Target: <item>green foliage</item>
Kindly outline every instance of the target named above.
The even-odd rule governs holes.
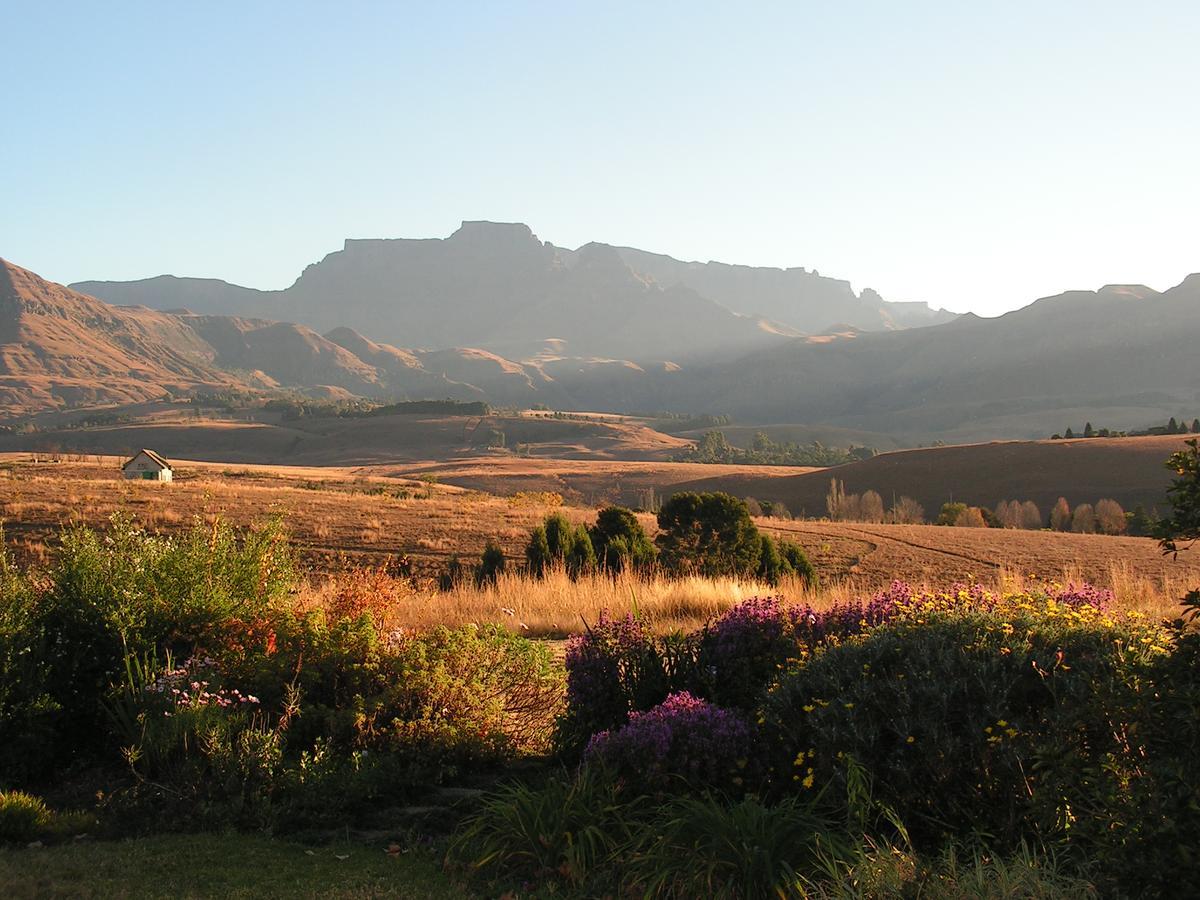
[[[763,432],[755,433],[750,449],[742,449],[730,444],[724,433],[716,429],[705,433],[694,446],[677,457],[682,461],[751,465],[813,466],[824,467],[840,465],[874,456],[877,451],[863,447],[852,447],[848,450],[827,448],[816,440],[805,446],[790,442],[777,443]]]
[[[78,813],[62,813],[52,810],[38,797],[19,791],[0,792],[0,843],[27,843],[37,840],[61,839],[75,833],[86,831],[94,822],[89,815]]]
[[[51,812],[40,798],[18,791],[0,792],[0,842],[28,842],[34,840],[51,819]]]
[[[546,517],[544,524],[533,528],[525,553],[528,570],[535,577],[543,577],[548,570],[559,565],[574,579],[594,571],[596,564],[596,553],[586,527],[573,525],[563,514],[555,512]]]
[[[764,700],[765,742],[772,750],[776,790],[789,793],[838,776],[839,757],[851,756],[864,765],[891,805],[922,842],[982,831],[1001,847],[1011,847],[1030,834],[1049,841],[1065,838],[1127,884],[1151,883],[1166,862],[1138,863],[1160,844],[1175,854],[1198,815],[1176,801],[1181,785],[1181,748],[1195,746],[1197,727],[1186,718],[1197,702],[1195,679],[1167,678],[1162,671],[1170,640],[1158,627],[1135,620],[1123,623],[1093,609],[1052,605],[1044,611],[1031,601],[993,610],[945,611],[929,609],[898,619],[845,643],[829,646],[782,679]]]
[[[797,575],[804,579],[811,588],[817,585],[817,575],[803,548],[793,542],[785,540],[777,541],[765,533],[760,533],[760,556],[756,575],[758,579],[772,585],[778,584],[780,580],[788,576]]]
[[[496,584],[498,577],[506,570],[506,561],[502,548],[492,539],[488,539],[481,555],[480,563],[475,567],[474,578],[477,587],[483,587]]]
[[[658,551],[646,534],[639,520],[632,510],[623,507],[611,506],[599,511],[595,525],[588,531],[601,569],[611,573],[617,573],[629,568],[643,572],[651,571],[657,561]]]
[[[663,505],[658,514],[660,533],[656,539],[664,565],[671,571],[684,572],[694,571],[707,576],[754,575],[757,571],[762,550],[761,537],[749,514],[744,502],[724,493],[704,493],[685,492],[675,494]]]
[[[671,898],[711,897],[715,898],[802,897],[821,882],[837,879],[848,869],[856,853],[856,844],[816,812],[812,805],[790,798],[769,806],[752,796],[733,803],[708,794],[673,797],[657,810],[652,820],[639,833],[642,842],[630,853],[625,882],[644,896]]]
[[[33,584],[19,573],[9,558],[0,531],[0,790],[8,783],[19,783],[28,777],[44,770],[49,754],[47,748],[54,746],[62,708],[54,696],[48,648],[52,639],[46,628],[43,610]]]
[[[448,859],[488,878],[544,880],[557,877],[573,887],[614,888],[616,879],[609,866],[634,836],[649,799],[621,797],[616,784],[599,772],[584,770],[576,777],[565,775],[551,778],[539,789],[518,782],[498,788],[485,799],[479,811],[464,823],[449,845]]]
[[[965,504],[960,502],[947,502],[942,506],[935,524],[942,526],[953,526],[958,522],[959,518],[967,513],[969,507]]]
[[[1186,449],[1177,452],[1170,457],[1165,465],[1176,474],[1172,484],[1168,489],[1168,498],[1171,508],[1171,514],[1159,524],[1159,533],[1164,553],[1176,555],[1200,539],[1200,440],[1193,439],[1186,442]],[[1200,617],[1200,587],[1185,596],[1183,602],[1189,618]]]
[[[819,578],[816,569],[801,546],[793,541],[781,540],[778,544],[779,553],[783,560],[786,568],[790,567],[791,573],[803,578],[809,588],[815,589],[819,583]]]
[[[110,685],[123,679],[127,654],[188,656],[201,642],[214,643],[271,614],[297,582],[294,558],[278,521],[256,531],[239,533],[226,523],[197,524],[179,537],[156,537],[118,514],[104,533],[81,527],[64,532],[61,549],[45,586],[35,592],[5,566],[2,585],[4,609],[0,614],[0,666],[12,667],[17,676],[0,691],[1,731],[15,714],[25,725],[19,726],[23,740],[52,733],[49,749],[28,762],[48,767],[62,761],[55,752],[77,755],[103,751],[96,738],[103,725],[102,701]]]

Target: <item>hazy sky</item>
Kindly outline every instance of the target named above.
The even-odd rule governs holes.
[[[1200,3],[1182,2],[697,3],[364,3],[360,2],[42,3],[0,0],[0,255],[58,281],[137,278],[163,273],[212,276],[255,287],[281,288],[347,237],[446,237],[463,218],[527,222],[541,238],[569,247],[591,240],[626,244],[683,258],[813,268],[898,298],[991,315],[1065,289],[1131,280],[1166,289],[1200,267]]]

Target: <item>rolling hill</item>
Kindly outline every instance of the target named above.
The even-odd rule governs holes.
[[[868,460],[784,478],[749,472],[677,485],[678,490],[722,490],[738,495],[783,502],[795,515],[825,516],[825,499],[832,477],[842,481],[848,494],[876,490],[890,506],[893,497],[908,495],[922,504],[928,518],[934,518],[943,503],[953,500],[993,508],[1002,500],[1033,500],[1046,517],[1058,497],[1066,497],[1071,505],[1106,498],[1115,499],[1130,511],[1138,504],[1165,509],[1165,492],[1172,476],[1162,464],[1171,453],[1182,448],[1187,435],[995,443],[903,450],[881,454]]]

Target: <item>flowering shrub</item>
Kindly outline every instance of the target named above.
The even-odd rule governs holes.
[[[585,752],[585,762],[604,765],[627,782],[643,789],[660,789],[667,786],[674,775],[693,786],[709,790],[742,785],[751,756],[751,732],[745,721],[735,713],[694,697],[685,691],[671,695],[661,704],[647,711],[631,713],[627,724],[615,730],[599,732],[592,737]]]
[[[648,709],[662,702],[690,668],[691,650],[684,642],[656,639],[643,624],[630,616],[615,620],[603,611],[597,623],[568,642],[565,659],[567,677],[566,710],[558,725],[557,742],[560,750],[570,755],[580,752],[594,733],[623,725],[631,712]]]
[[[1150,672],[1170,652],[1171,638],[1161,627],[1134,616],[1118,618],[1104,610],[1104,592],[1081,589],[1001,596],[964,587],[950,592],[900,596],[887,623],[825,648],[783,677],[764,699],[761,717],[764,745],[771,748],[774,790],[799,793],[838,776],[840,760],[849,756],[865,766],[914,835],[928,836],[982,829],[1006,842],[1032,830],[1046,837],[1067,826],[1095,800],[1087,796],[1097,783],[1106,781],[1114,788],[1135,775],[1142,752],[1134,736],[1151,696]]]

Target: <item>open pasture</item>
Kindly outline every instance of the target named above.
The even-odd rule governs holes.
[[[685,464],[615,463],[514,460],[500,471],[528,473],[527,492],[501,496],[444,482],[487,478],[487,463],[366,469],[346,467],[297,467],[180,463],[173,485],[120,480],[117,458],[34,464],[26,454],[0,458],[0,512],[7,542],[20,560],[45,562],[62,526],[75,522],[99,526],[121,511],[154,530],[173,533],[196,519],[224,518],[244,526],[274,515],[283,516],[308,570],[315,576],[409,559],[418,584],[426,587],[454,554],[470,565],[491,537],[512,561],[521,561],[529,530],[558,505],[554,478],[570,473],[595,479],[645,479],[666,495],[676,468],[714,468]],[[1152,608],[1182,594],[1188,582],[1200,579],[1200,559],[1191,553],[1167,559],[1151,539],[1004,530],[868,524],[761,518],[759,526],[800,543],[819,570],[825,591],[869,592],[896,579],[933,586],[972,579],[995,585],[1015,578],[1082,579],[1113,588],[1131,602]],[[498,610],[523,608],[528,620],[549,630],[574,629],[580,614],[593,615],[598,604],[626,606],[630,598],[630,586],[541,585],[521,578],[490,597],[444,596],[417,616],[421,621],[442,615],[469,620],[500,617]],[[692,601],[682,597],[680,587],[640,586],[643,603],[660,604],[662,621],[700,619],[766,587],[732,583],[722,588],[692,586]],[[597,505],[619,498],[598,495],[595,506],[569,502],[559,508],[574,521],[590,521]],[[640,514],[647,531],[655,531],[653,514]],[[533,480],[541,466],[546,482]]]

